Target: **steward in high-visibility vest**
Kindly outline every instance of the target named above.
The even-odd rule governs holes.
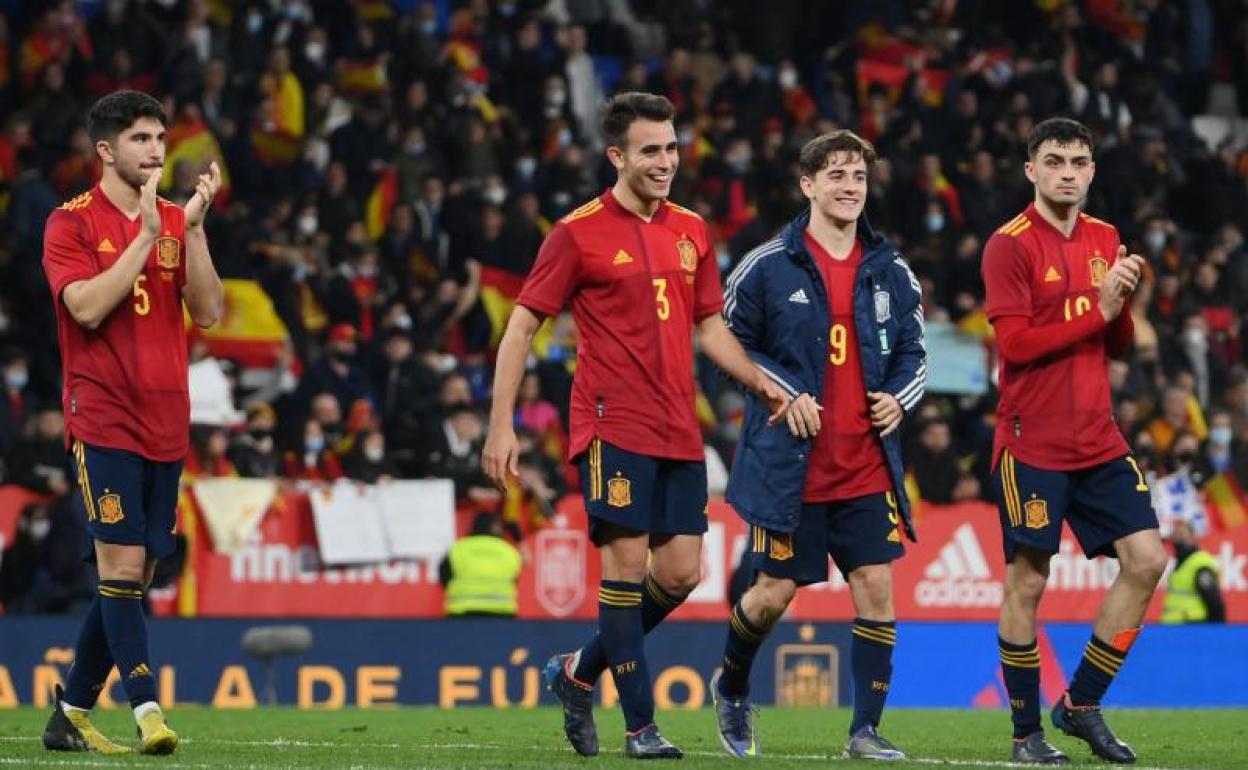
[[[1206,622],[1225,622],[1225,605],[1219,589],[1219,568],[1216,559],[1208,552],[1200,548],[1189,525],[1185,522],[1177,522],[1174,526],[1172,537],[1177,561],[1168,581],[1161,614],[1161,622],[1169,624]]]
[[[493,514],[479,514],[474,521],[471,533],[455,542],[444,559],[440,573],[445,589],[445,611],[448,616],[483,615],[514,617],[517,612],[517,583],[522,561],[519,551],[501,536],[501,520]]]

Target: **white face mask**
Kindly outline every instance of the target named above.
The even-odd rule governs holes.
[[[384,448],[380,447],[370,447],[365,449],[364,454],[367,460],[374,463],[380,462],[384,456]]]
[[[304,54],[308,60],[315,63],[319,63],[323,60],[326,51],[326,47],[324,43],[317,41],[309,42],[305,45]]]
[[[790,89],[796,86],[798,81],[797,71],[790,69],[785,69],[780,71],[778,78],[778,83],[782,89]]]
[[[506,198],[506,190],[499,187],[493,187],[486,189],[483,193],[483,197],[486,202],[492,205],[498,206],[503,204]]]
[[[1210,429],[1209,434],[1210,443],[1218,447],[1226,447],[1231,444],[1233,436],[1232,429],[1228,426],[1217,426]]]
[[[51,526],[51,520],[47,518],[41,518],[31,522],[29,526],[29,535],[37,542],[44,540],[50,532]]]
[[[299,233],[304,236],[312,236],[317,232],[318,224],[318,220],[316,216],[312,215],[306,215],[299,218],[297,224]]]

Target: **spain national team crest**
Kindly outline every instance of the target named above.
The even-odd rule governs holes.
[[[615,507],[626,507],[632,504],[631,495],[631,484],[630,480],[617,473],[616,477],[609,479],[608,484],[608,494],[607,501],[608,505]]]
[[[784,534],[774,533],[769,536],[770,543],[769,554],[769,559],[780,561],[791,559],[793,557],[792,538],[791,534],[785,533]]]
[[[683,235],[676,245],[678,250],[681,266],[684,270],[691,273],[696,272],[697,266],[697,251],[695,243]]]
[[[1101,287],[1109,268],[1109,262],[1097,253],[1089,261],[1089,272],[1091,283],[1094,287]]]
[[[1027,528],[1036,529],[1041,529],[1047,526],[1050,522],[1047,507],[1047,502],[1042,499],[1031,499],[1024,504],[1025,522]]]
[[[115,493],[103,494],[98,500],[98,509],[101,523],[110,524],[118,522],[124,518],[120,495]]]
[[[157,265],[161,268],[169,270],[173,270],[178,268],[180,263],[180,244],[176,237],[169,236],[165,236],[158,239],[156,243],[156,257]]]
[[[567,617],[577,610],[585,598],[586,560],[586,539],[583,533],[566,529],[553,528],[543,530],[537,534],[534,548],[535,592],[538,602],[545,611],[556,617]]]

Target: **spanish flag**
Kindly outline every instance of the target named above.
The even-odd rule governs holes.
[[[388,169],[380,174],[376,183],[366,202],[365,213],[365,224],[368,236],[374,242],[378,241],[384,234],[394,207],[397,196],[397,173],[392,169]]]
[[[1232,471],[1228,470],[1211,478],[1203,487],[1206,499],[1207,509],[1211,519],[1218,528],[1225,530],[1241,527],[1248,523],[1248,497]]]
[[[273,367],[288,336],[287,329],[277,314],[270,299],[256,281],[244,279],[223,279],[225,294],[225,310],[219,322],[208,330],[191,327],[191,335],[206,342],[211,353],[217,358],[230,358],[250,367]]]
[[[481,270],[480,302],[488,317],[491,325],[491,348],[497,348],[512,310],[523,286],[524,276],[514,274],[499,268],[483,266]]]
[[[173,184],[174,167],[179,160],[189,160],[199,173],[206,169],[212,161],[217,163],[221,173],[221,185],[213,202],[215,208],[219,208],[229,201],[231,186],[230,177],[223,153],[214,135],[203,122],[179,122],[170,129],[167,139],[167,147],[166,160],[160,185],[162,190],[168,190]]]
[[[254,151],[262,164],[269,166],[284,166],[294,161],[298,156],[305,132],[304,97],[301,84],[293,73],[287,72],[280,79],[270,74],[264,75],[261,79],[260,89],[268,103],[270,119],[252,130],[251,137]]]
[[[859,105],[865,108],[871,87],[877,85],[883,86],[886,90],[890,103],[896,104],[901,97],[901,90],[911,74],[911,69],[903,65],[860,58],[856,65]],[[945,70],[925,68],[919,73],[927,87],[926,102],[931,106],[940,106],[943,101],[943,92],[949,80],[949,72]]]

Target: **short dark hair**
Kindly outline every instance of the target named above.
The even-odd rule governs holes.
[[[1091,132],[1085,125],[1073,119],[1061,117],[1047,119],[1034,126],[1028,137],[1027,144],[1028,159],[1034,159],[1041,145],[1047,141],[1053,141],[1062,147],[1073,143],[1085,144],[1091,153],[1095,148]]]
[[[600,126],[602,134],[608,146],[621,147],[625,144],[628,128],[634,121],[642,119],[660,122],[674,120],[676,113],[675,107],[669,99],[664,96],[642,92],[622,92],[612,97],[604,103],[601,112]]]
[[[167,116],[160,102],[148,94],[131,90],[122,90],[107,95],[101,98],[93,105],[88,114],[86,128],[92,143],[104,140],[111,141],[141,118],[151,118],[157,120],[164,126],[168,123]]]
[[[806,143],[800,151],[799,164],[802,176],[813,177],[827,165],[831,156],[836,153],[845,153],[852,158],[860,156],[869,169],[877,159],[876,150],[871,143],[848,129],[838,129],[820,135]]]

